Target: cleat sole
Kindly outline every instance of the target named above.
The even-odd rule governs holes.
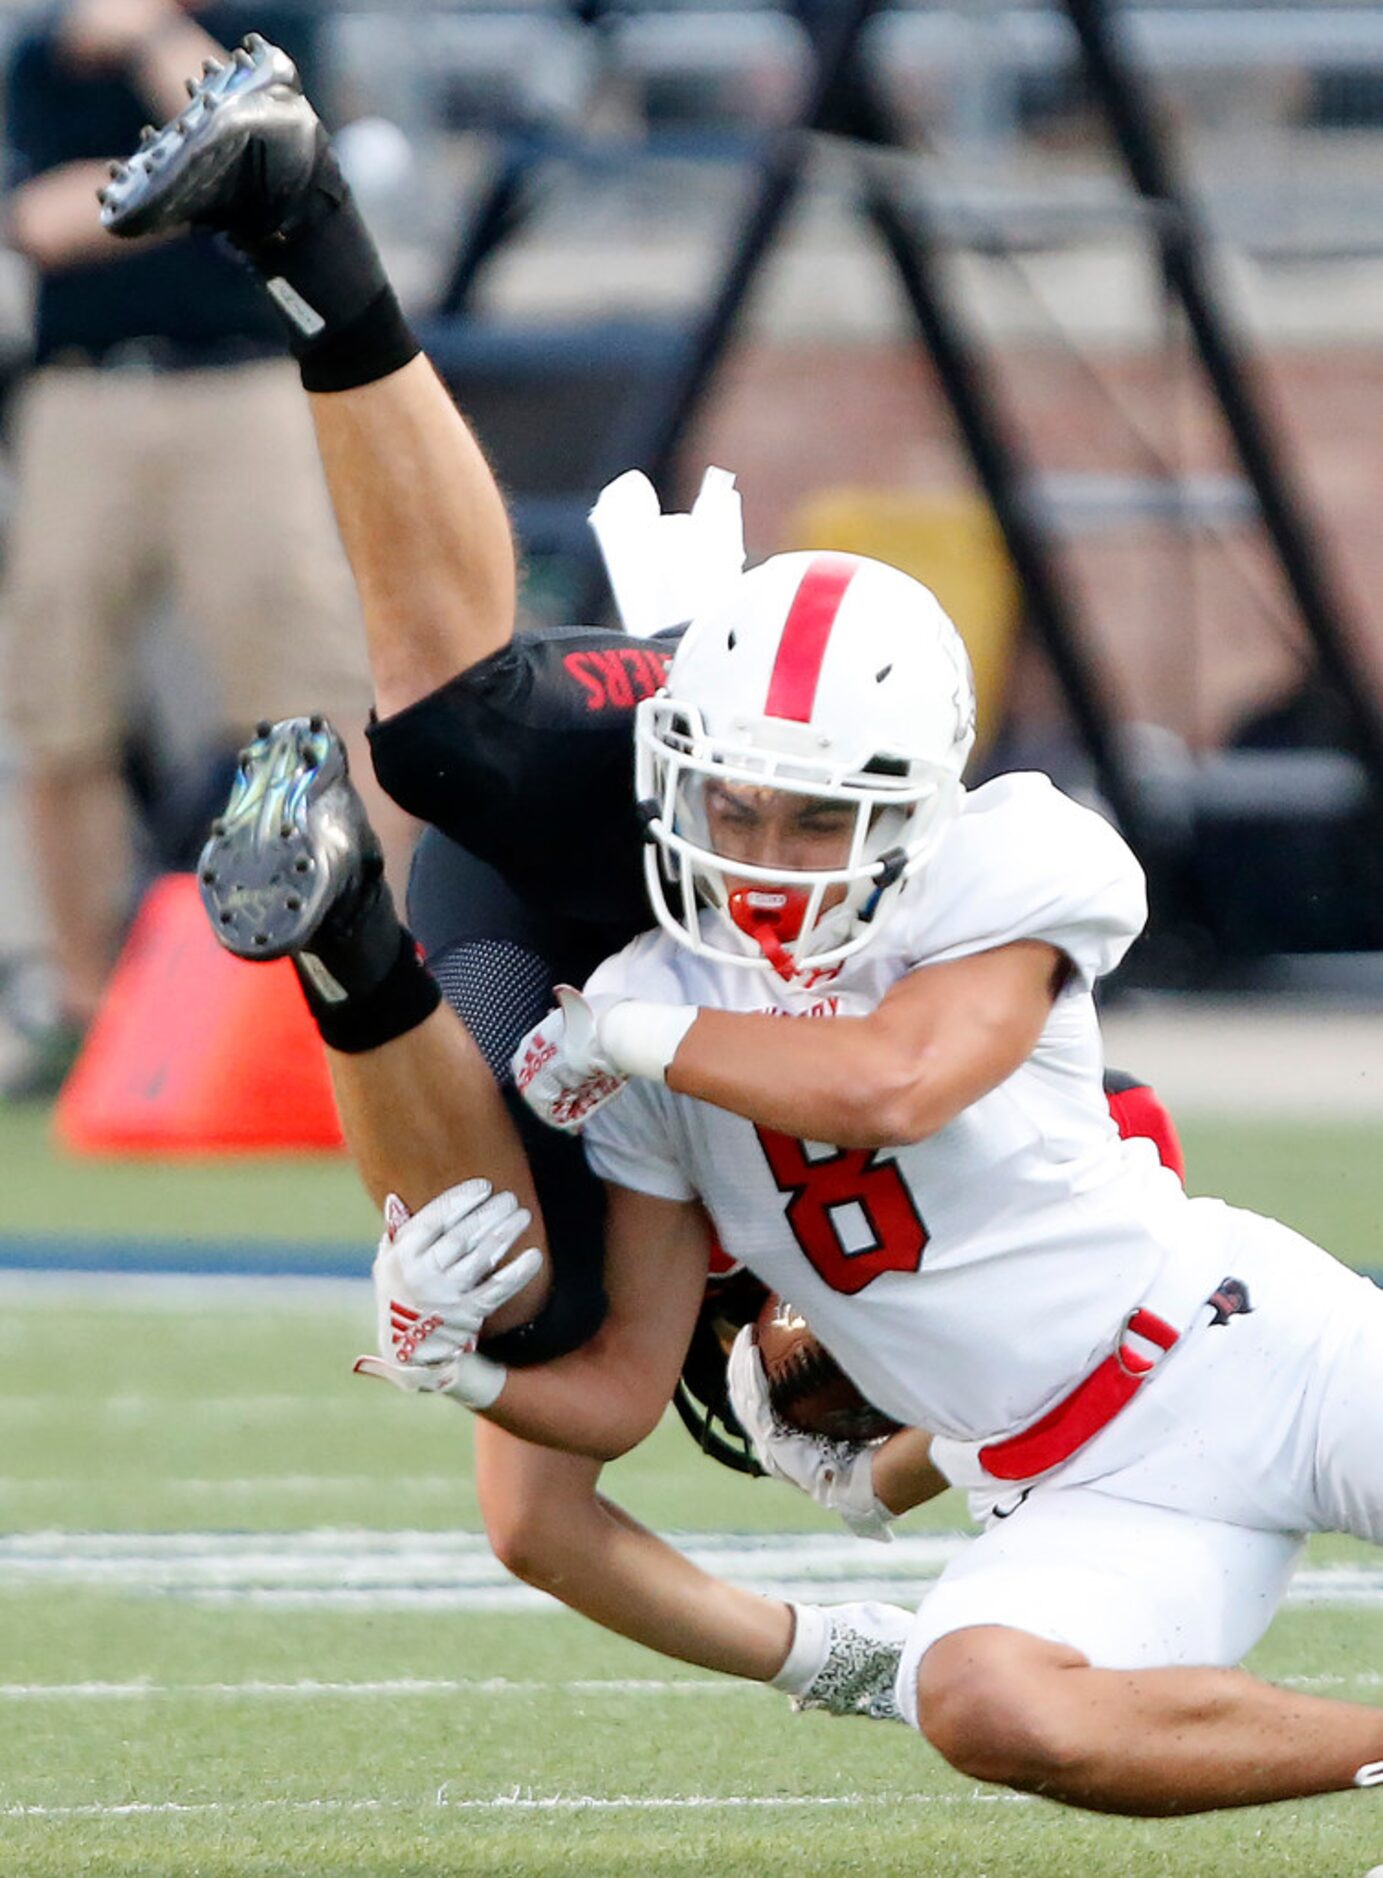
[[[336,825],[312,819],[311,810],[317,798],[347,776],[344,752],[331,727],[320,719],[295,718],[279,723],[245,749],[225,812],[216,820],[198,863],[200,896],[222,944],[241,958],[274,959],[302,951],[320,924],[340,883],[329,845]]]
[[[208,60],[201,80],[186,80],[189,103],[176,118],[149,137],[142,134],[139,148],[99,195],[102,225],[113,234],[129,237],[189,225],[224,210],[228,175],[234,174],[251,139],[277,119],[276,134],[282,138],[284,112],[291,113],[304,181],[315,157],[318,121],[300,90],[296,69],[286,55],[254,34],[225,67]]]

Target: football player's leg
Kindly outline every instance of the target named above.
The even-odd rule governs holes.
[[[311,396],[310,402],[329,490],[361,602],[378,712],[391,716],[508,642],[513,632],[516,588],[515,549],[504,503],[483,453],[427,359],[421,356],[400,370],[361,388]]]
[[[420,1024],[384,1044],[364,1052],[327,1051],[332,1081],[347,1143],[366,1189],[379,1205],[393,1191],[413,1212],[456,1183],[480,1175],[497,1191],[510,1190],[534,1216],[521,1241],[521,1249],[534,1244],[546,1252],[546,1231],[527,1158],[495,1083],[469,1034],[451,1009],[443,1002]],[[536,1319],[552,1290],[549,1266],[486,1322],[485,1351],[512,1360],[492,1339]]]
[[[343,1125],[367,1188],[377,1201],[392,1189],[412,1210],[472,1175],[514,1192],[535,1216],[524,1244],[544,1245],[541,1215],[523,1148],[485,1061],[419,958],[413,937],[400,922],[383,870],[381,848],[350,780],[342,741],[324,720],[299,718],[264,726],[242,755],[236,783],[198,863],[201,892],[215,932],[226,949],[251,961],[290,957],[327,1051]],[[495,1331],[527,1320],[544,1303],[549,1287],[545,1270],[494,1321]]]
[[[116,234],[133,236],[196,224],[226,232],[258,271],[280,314],[311,400],[330,492],[360,594],[379,710],[391,715],[507,641],[514,625],[515,554],[504,504],[482,452],[413,338],[320,124],[298,89],[295,71],[283,54],[253,35],[230,67],[204,78],[181,116],[133,154],[103,194],[103,221]]]
[[[1232,1668],[1271,1621],[1300,1544],[1293,1535],[1250,1531],[1077,1488],[1036,1492],[949,1568],[921,1609],[900,1670],[900,1703],[936,1748],[962,1773],[1094,1810],[1157,1816],[1244,1805],[1349,1788],[1361,1767],[1383,1756],[1383,1712],[1282,1690]]]
[[[1383,1545],[1383,1395],[1378,1382],[1383,1372],[1383,1289],[1363,1280],[1341,1299],[1337,1339],[1322,1351],[1315,1381],[1317,1413],[1310,1435],[1307,1459],[1315,1502],[1315,1525],[1322,1530],[1344,1532]]]
[[[1232,1668],[1186,1668],[1125,1672],[1094,1667],[1079,1652],[1028,1634],[999,1628],[982,1628],[950,1634],[930,1651],[920,1679],[924,1734],[959,1772],[1090,1810],[1138,1816],[1168,1816],[1259,1804],[1349,1790],[1363,1769],[1377,1772],[1383,1751],[1383,1721],[1377,1708],[1332,1701],[1280,1688]]]

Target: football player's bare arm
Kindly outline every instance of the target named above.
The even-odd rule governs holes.
[[[932,1437],[923,1430],[906,1428],[888,1438],[874,1452],[871,1469],[874,1492],[891,1514],[900,1515],[948,1490],[951,1483],[931,1462]]]
[[[534,1217],[521,1245],[546,1248],[541,1211],[522,1144],[487,1064],[459,1018],[444,1002],[422,1024],[376,1049],[356,1055],[327,1050],[335,1094],[347,1142],[365,1188],[377,1206],[395,1192],[413,1213],[458,1182],[475,1175],[489,1179],[496,1191],[511,1190]],[[546,1264],[542,1273],[487,1321],[486,1329],[496,1334],[527,1322],[543,1304],[551,1284]]]
[[[501,1562],[523,1580],[548,1591],[591,1620],[661,1652],[712,1669],[765,1681],[781,1669],[794,1633],[791,1608],[714,1580],[595,1492],[600,1461],[531,1443],[477,1417],[474,1482],[491,1544]],[[540,1214],[521,1146],[491,1076],[459,1019],[444,1005],[424,1025],[363,1058],[329,1053],[343,1125],[366,1187],[377,1204],[396,1191],[415,1212],[465,1173],[478,1172],[512,1189],[535,1216],[520,1244],[542,1243]],[[649,1309],[637,1218],[624,1235],[613,1235],[606,1273],[618,1358],[624,1321]],[[547,1274],[486,1321],[495,1333],[528,1320],[545,1297]],[[532,1396],[526,1372],[511,1372],[505,1395]],[[705,1251],[698,1219],[696,1295],[704,1285]],[[665,1374],[653,1393],[671,1394]]]
[[[863,1018],[787,1022],[778,1016],[702,1010],[684,1037],[665,1076],[669,1087],[795,1137],[850,1147],[894,1146],[925,1139],[1013,1073],[1033,1051],[1070,969],[1064,955],[1042,941],[1020,941],[963,959],[916,969],[891,989],[874,1012]]]
[[[100,224],[94,205],[96,192],[106,181],[109,166],[105,160],[71,162],[47,171],[18,187],[6,202],[3,231],[5,242],[45,273],[76,265],[123,258],[130,246],[119,244]],[[164,237],[154,237],[139,246],[156,245]]]
[[[581,1349],[543,1365],[510,1370],[498,1398],[485,1412],[491,1421],[526,1440],[603,1460],[617,1458],[651,1433],[672,1397],[704,1291],[711,1236],[704,1215],[697,1203],[667,1201],[610,1185],[606,1221],[605,1274],[608,1308],[602,1328]]]
[[[508,642],[514,627],[516,584],[515,549],[504,502],[482,451],[425,355],[385,377],[347,391],[311,394],[309,400],[330,495],[362,606],[377,709],[382,717],[398,712]]]
[[[491,1544],[499,1560],[520,1579],[546,1591],[593,1622],[663,1654],[713,1670],[766,1681],[780,1671],[792,1640],[793,1616],[790,1607],[714,1579],[595,1491],[601,1464],[592,1459],[533,1446],[482,1420],[476,1428],[476,1489]]]

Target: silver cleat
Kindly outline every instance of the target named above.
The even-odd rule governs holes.
[[[114,234],[131,237],[200,223],[231,231],[270,218],[270,226],[254,232],[271,233],[274,202],[288,202],[310,177],[324,132],[302,92],[295,66],[286,54],[257,35],[250,35],[229,64],[207,60],[201,80],[187,80],[189,103],[180,114],[157,131],[141,133],[140,147],[100,193],[102,225]],[[262,147],[257,173],[242,186],[243,158],[256,138]]]

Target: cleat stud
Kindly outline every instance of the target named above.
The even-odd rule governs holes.
[[[189,77],[184,82],[185,88],[188,96],[195,99],[198,95],[199,88],[197,81]]]
[[[153,141],[158,135],[157,126],[147,122],[141,129],[139,139],[141,144],[147,144]]]
[[[210,92],[205,92],[200,95],[204,114],[209,114],[216,108],[220,101],[217,94]]]
[[[256,947],[265,947],[269,942],[269,935],[262,933],[258,933],[254,935],[253,942]]]
[[[232,911],[224,910],[219,915],[219,920],[222,925],[227,925],[231,924],[233,917]]]
[[[211,869],[205,869],[201,875],[201,880],[204,885],[209,886],[215,885],[217,880],[217,875],[215,871]]]
[[[246,51],[253,55],[259,54],[267,49],[267,41],[260,33],[253,31],[246,35],[243,46]]]
[[[325,729],[325,720],[323,716],[319,714],[315,714],[309,718],[309,729],[314,734],[319,734]]]
[[[233,56],[235,65],[241,69],[253,69],[254,61],[252,54],[243,46],[237,48]]]
[[[306,856],[300,856],[294,863],[294,871],[300,875],[308,873],[311,869],[312,863],[310,858]]]
[[[122,180],[128,172],[126,167],[122,162],[112,161],[108,167],[108,175],[115,180]]]
[[[190,125],[180,118],[175,124],[174,129],[175,134],[179,137],[185,138],[190,133]]]
[[[285,901],[286,910],[295,913],[301,909],[303,903],[300,897],[296,895],[288,895]]]
[[[204,77],[210,78],[220,73],[224,68],[222,62],[214,58],[205,58],[202,64],[202,72]]]
[[[218,818],[211,824],[211,832],[214,837],[219,837],[224,835],[225,831],[225,822],[223,818]]]
[[[96,198],[99,204],[104,208],[109,207],[112,200],[112,192],[107,188],[102,188],[96,192]]]
[[[272,724],[267,720],[261,719],[256,723],[255,730],[256,737],[262,739],[267,737],[271,734],[272,728]]]

